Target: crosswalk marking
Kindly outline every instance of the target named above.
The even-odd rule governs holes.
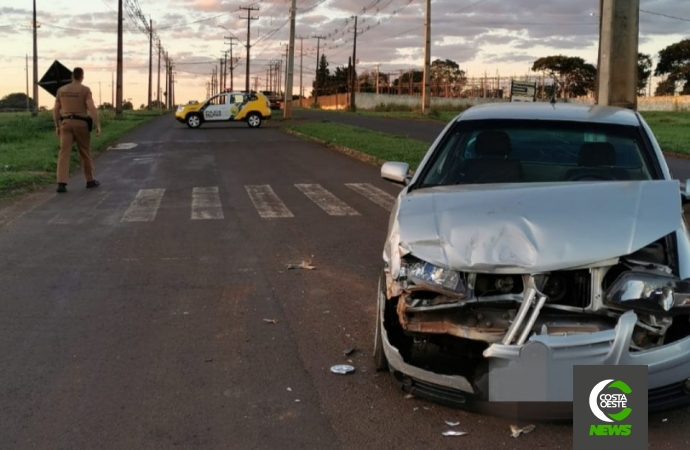
[[[192,195],[192,207],[191,220],[224,219],[224,216],[220,199],[218,187],[194,187]]]
[[[358,212],[324,188],[318,184],[295,184],[295,186],[311,200],[328,214],[332,216],[356,216],[360,215]]]
[[[155,218],[163,196],[165,192],[165,189],[143,189],[138,192],[136,197],[132,202],[121,220],[124,222],[142,222],[153,221]]]
[[[287,218],[294,217],[290,210],[287,207],[274,192],[270,185],[247,185],[245,188],[259,214],[263,218]]]
[[[395,200],[393,196],[382,190],[368,183],[346,183],[346,186],[350,188],[389,211],[391,211]]]

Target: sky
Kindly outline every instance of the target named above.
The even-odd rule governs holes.
[[[252,7],[250,29],[250,77],[252,90],[257,76],[260,90],[265,89],[268,66],[284,57],[290,34],[289,0],[124,0],[123,65],[123,98],[132,102],[136,108],[147,102],[149,73],[149,38],[144,22],[152,21],[156,39],[175,65],[176,78],[175,97],[177,103],[205,99],[212,72],[233,41],[233,57],[237,58],[233,87],[240,90],[245,88],[247,30],[247,12],[240,7]],[[594,65],[597,61],[599,0],[431,0],[431,59],[452,59],[470,76],[525,76],[536,58],[558,54],[581,57]],[[426,0],[296,0],[295,52],[293,94],[300,93],[300,71],[305,95],[309,96],[316,67],[317,42],[331,69],[347,65],[353,51],[354,19],[357,15],[357,71],[376,70],[397,75],[400,69],[423,68]],[[85,84],[91,88],[97,104],[112,101],[117,55],[117,0],[36,0],[38,29],[37,36],[39,80],[56,59],[71,69],[79,65],[85,69]],[[26,92],[26,58],[28,54],[29,83],[33,82],[32,0],[0,0],[0,97],[15,92]],[[639,51],[652,55],[655,65],[661,49],[690,36],[690,0],[641,0]],[[152,88],[155,101],[158,79],[158,51],[154,45]],[[54,97],[39,87],[39,106],[53,107]],[[166,84],[161,76],[161,92]],[[161,57],[162,75],[165,62]]]

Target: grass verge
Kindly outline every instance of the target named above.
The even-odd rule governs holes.
[[[5,199],[55,182],[55,174],[59,149],[59,141],[56,135],[52,118],[52,112],[42,112],[36,118],[24,113],[8,113],[0,114],[0,198]],[[124,111],[123,120],[115,120],[115,111],[100,111],[102,133],[99,138],[92,134],[91,143],[92,156],[95,156],[103,152],[114,141],[141,125],[165,113],[154,111]],[[70,173],[80,166],[79,154],[75,149],[71,156]]]
[[[664,153],[670,156],[676,156],[690,159],[690,111],[640,111],[642,115],[652,129]],[[407,109],[403,111],[392,108],[388,110],[381,108],[378,110],[360,110],[353,113],[348,111],[332,111],[335,113],[374,117],[385,117],[399,119],[432,120],[446,123],[452,120],[465,109],[459,109],[449,110],[433,109],[426,115],[422,115],[419,111]]]
[[[406,137],[373,131],[358,127],[343,124],[328,122],[314,123],[310,122],[285,126],[287,131],[324,144],[330,147],[346,153],[373,164],[379,164],[383,161],[400,161],[407,162],[412,170],[416,169],[419,163],[429,148],[429,144],[423,141],[412,139]]]

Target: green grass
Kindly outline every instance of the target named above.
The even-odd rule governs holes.
[[[352,126],[330,122],[305,123],[286,126],[285,128],[308,136],[331,145],[341,146],[362,152],[380,159],[407,162],[412,170],[416,169],[419,163],[429,147],[428,143],[410,138],[378,132]]]
[[[690,156],[690,111],[642,111],[641,113],[652,129],[664,153]],[[467,108],[443,109],[432,109],[427,115],[423,115],[417,110],[413,110],[405,106],[401,112],[400,106],[395,107],[388,110],[382,106],[377,110],[359,110],[355,112],[345,111],[334,111],[334,113],[351,114],[368,117],[386,117],[398,119],[432,120],[447,123]]]
[[[664,152],[677,154],[690,155],[690,112],[664,112],[651,111],[647,112],[641,112],[642,115],[652,129],[661,147]]]
[[[8,113],[0,114],[0,198],[10,197],[19,192],[33,189],[54,182],[59,148],[59,141],[56,135],[51,112],[42,112],[36,118],[26,113]],[[124,111],[123,120],[115,120],[114,111],[100,111],[102,132],[100,137],[96,137],[95,132],[91,135],[91,149],[94,156],[102,152],[114,141],[140,125],[163,114],[157,111]],[[80,163],[75,144],[71,159],[71,173],[77,168]]]

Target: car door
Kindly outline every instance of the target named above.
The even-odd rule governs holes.
[[[245,103],[245,98],[244,94],[240,93],[233,93],[228,96],[231,102],[230,111],[230,118],[236,120],[241,119],[240,114],[241,113]]]
[[[231,116],[230,111],[230,100],[226,94],[219,94],[209,100],[208,104],[204,110],[204,121],[225,121],[229,120]]]

